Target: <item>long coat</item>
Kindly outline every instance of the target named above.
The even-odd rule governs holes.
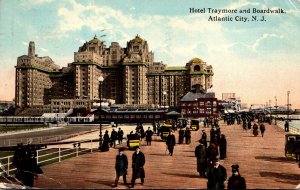
[[[145,172],[143,167],[145,163],[145,157],[143,153],[141,152],[140,151],[137,155],[136,151],[132,156],[132,170],[133,172],[132,177],[136,179],[139,178],[145,178]]]
[[[206,153],[206,149],[204,145],[201,144],[199,145],[195,148],[195,155],[197,159],[197,171],[200,172],[205,169],[206,169],[207,162]]]
[[[103,145],[102,143],[101,151],[109,151],[109,143],[110,139],[108,133],[105,133],[103,139]]]
[[[152,137],[153,133],[152,130],[148,130],[145,132],[146,140],[147,141],[152,141]]]
[[[237,176],[233,175],[229,178],[228,183],[228,190],[246,190],[246,183],[244,178],[239,175]]]
[[[227,146],[227,142],[226,138],[221,136],[219,145],[220,155],[220,159],[222,159],[226,158]]]
[[[208,177],[207,188],[209,190],[221,190],[225,188],[224,182],[226,181],[227,176],[226,169],[222,166],[220,164],[218,168],[214,168],[214,166],[212,166],[208,168],[207,177]]]
[[[115,168],[116,170],[117,176],[122,176],[127,174],[128,162],[127,156],[124,154],[120,155],[117,155],[116,158]]]

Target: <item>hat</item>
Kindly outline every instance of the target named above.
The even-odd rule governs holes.
[[[124,148],[119,148],[119,152],[121,152],[125,150]]]
[[[211,161],[215,162],[219,162],[220,158],[219,160],[219,156],[217,156]]]
[[[134,149],[134,150],[139,149],[141,148],[139,146],[135,146]]]
[[[239,171],[239,165],[237,164],[235,164],[230,167],[232,167],[232,171]]]

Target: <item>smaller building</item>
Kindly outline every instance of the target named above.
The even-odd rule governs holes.
[[[202,92],[191,92],[193,91],[189,92],[180,100],[180,104],[181,116],[185,118],[202,118],[217,117],[218,115],[218,101],[216,97],[215,99],[215,93],[211,92],[206,93]]]

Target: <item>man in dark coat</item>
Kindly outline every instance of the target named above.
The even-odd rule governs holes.
[[[147,145],[150,145],[151,147],[152,136],[153,134],[152,129],[151,131],[149,126],[148,129],[145,133]]]
[[[185,131],[185,134],[184,135],[186,144],[190,144],[191,142],[191,132],[188,127],[187,127]]]
[[[258,135],[258,125],[255,123],[254,122],[253,129],[253,135],[256,136]]]
[[[141,178],[141,182],[142,186],[144,184],[145,172],[143,166],[144,168],[145,161],[145,157],[143,153],[141,152],[139,146],[135,147],[135,152],[132,156],[132,176],[131,187],[133,188],[135,184],[135,180],[139,178]]]
[[[262,122],[260,125],[260,129],[262,137],[263,137],[265,130],[265,126]]]
[[[203,140],[200,140],[200,144],[195,148],[195,155],[197,159],[197,170],[199,173],[200,177],[205,177],[205,174],[207,166],[206,149],[205,145],[203,144]]]
[[[224,134],[222,134],[219,142],[220,158],[221,160],[226,158],[227,146],[227,142],[226,138]]]
[[[207,145],[207,135],[205,131],[206,130],[202,130],[202,135],[200,141],[202,141],[204,146],[205,146],[206,149]]]
[[[106,129],[103,139],[103,143],[101,149],[102,152],[107,151],[109,151],[109,145],[110,139],[108,133],[108,132]]]
[[[226,169],[219,163],[219,159],[217,156],[214,160],[213,158],[213,166],[211,166],[208,168],[207,175],[208,178],[207,187],[208,190],[223,190],[225,187],[224,182],[225,182],[227,178],[227,174]]]
[[[174,147],[176,143],[175,137],[172,131],[170,131],[166,141],[166,145],[167,145],[169,151],[169,155],[171,155],[172,157],[173,153]]]
[[[181,127],[179,131],[178,130],[179,136],[179,144],[183,144],[184,138],[184,132]]]
[[[116,144],[117,137],[117,133],[114,128],[113,130],[112,128],[111,136],[111,140],[110,138],[111,142],[110,144],[111,148],[113,145],[115,148]]]
[[[284,124],[285,129],[285,132],[289,132],[289,121],[285,121],[285,126]]]
[[[120,127],[117,133],[118,141],[119,144],[122,144],[123,138],[124,133],[123,130],[122,131]]]
[[[228,183],[228,190],[246,190],[246,183],[244,177],[241,177],[241,176],[239,172],[239,167],[237,164],[235,165],[230,166],[232,167],[232,176],[229,178]]]
[[[248,128],[250,131],[252,124],[251,126],[251,121],[249,119],[248,124]]]
[[[215,140],[216,136],[216,132],[214,128],[212,127],[210,131],[210,140],[211,142]]]
[[[125,148],[121,148],[119,149],[119,153],[116,157],[116,161],[115,165],[116,173],[115,186],[119,185],[118,184],[119,178],[121,176],[123,176],[123,181],[125,185],[126,183],[126,178],[128,166],[128,160],[126,155],[124,153],[123,155],[124,149]]]

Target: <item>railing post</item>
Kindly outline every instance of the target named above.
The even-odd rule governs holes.
[[[10,156],[8,157],[7,166],[7,174],[9,177],[10,167]]]
[[[93,141],[91,139],[91,152],[93,152],[93,144],[92,143]]]
[[[59,146],[59,162],[61,162],[61,148]]]
[[[37,159],[37,164],[39,164],[39,150],[36,151],[37,155],[36,157]]]
[[[76,157],[78,157],[78,147],[79,147],[77,143],[76,150]]]

